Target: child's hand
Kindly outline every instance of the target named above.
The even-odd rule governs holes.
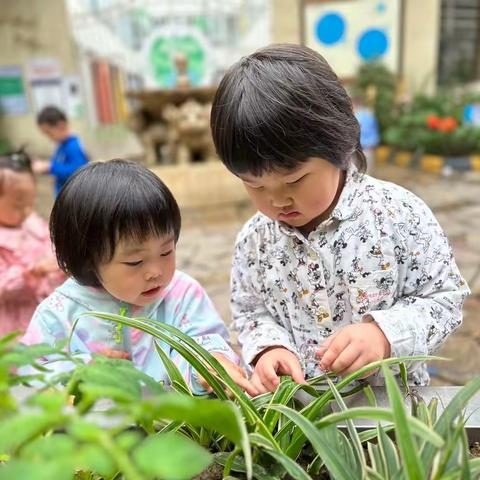
[[[291,376],[293,381],[300,384],[306,383],[304,376],[303,371],[297,356],[284,347],[272,347],[265,350],[257,356],[254,372],[251,378],[251,382],[256,389],[261,393],[265,393],[269,391],[274,391],[277,387],[279,383],[279,376],[283,375],[287,375]]]
[[[320,368],[325,371],[330,371],[338,374],[344,376],[357,370],[372,362],[384,359],[390,357],[390,344],[379,326],[374,322],[350,325],[340,330],[326,339],[317,352],[317,356],[321,359],[320,364]],[[364,378],[376,372],[372,371],[366,374]]]
[[[121,350],[117,350],[106,347],[104,347],[94,353],[105,356],[110,358],[119,359],[125,359],[129,360],[131,359],[131,355],[127,352]]]
[[[38,159],[33,161],[32,165],[32,169],[35,174],[41,174],[48,173],[50,169],[50,164],[48,161],[42,160],[38,160]]]
[[[210,354],[220,362],[234,382],[247,393],[252,396],[257,396],[259,393],[253,386],[247,378],[246,371],[222,354],[217,352],[213,352]],[[201,376],[199,376],[199,382],[209,393],[212,392],[212,389],[205,379]]]
[[[53,259],[45,259],[39,261],[32,267],[31,272],[34,276],[44,276],[54,272],[60,271],[57,262]]]

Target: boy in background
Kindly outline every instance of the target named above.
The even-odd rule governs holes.
[[[38,160],[34,162],[33,169],[35,173],[49,174],[55,177],[55,196],[57,195],[66,181],[75,171],[88,162],[88,157],[83,148],[78,137],[71,132],[70,126],[65,113],[56,107],[52,106],[47,106],[37,115],[37,123],[41,131],[50,139],[58,145],[50,161],[51,162]]]

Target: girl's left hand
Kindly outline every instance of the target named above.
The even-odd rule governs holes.
[[[211,355],[217,359],[222,365],[225,369],[228,374],[237,385],[243,390],[247,393],[252,396],[257,396],[259,393],[253,386],[247,378],[245,370],[233,362],[224,355],[220,353],[216,352],[211,352]],[[208,393],[212,393],[212,388],[203,377],[199,375],[199,383],[206,389]]]
[[[337,373],[342,376],[352,373],[372,362],[391,357],[391,346],[383,332],[375,322],[369,323],[361,323],[347,326],[332,335],[326,339],[317,352],[317,356],[320,360],[320,368],[325,371]],[[367,377],[375,373],[375,369],[366,374],[363,378]]]
[[[129,360],[131,359],[131,355],[127,352],[121,350],[117,350],[106,347],[104,347],[101,349],[96,351],[95,353],[111,358],[116,359],[125,359]]]

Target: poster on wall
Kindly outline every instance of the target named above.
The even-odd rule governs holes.
[[[146,82],[148,87],[172,88],[178,85],[181,76],[185,76],[185,80],[192,86],[202,86],[210,83],[214,65],[214,59],[211,54],[212,48],[209,41],[202,31],[195,27],[175,24],[160,27],[154,30],[146,41],[143,50],[143,55],[146,65]],[[178,60],[181,56],[185,72],[180,72],[178,66]]]
[[[22,68],[20,65],[12,65],[8,66],[0,66],[0,115],[18,115],[27,113],[29,109],[28,102],[24,86]]]
[[[37,113],[46,106],[53,105],[65,111],[65,92],[61,72],[61,68],[59,60],[54,58],[35,58],[28,62],[29,77],[30,81],[32,97],[35,111]]]
[[[331,65],[340,78],[352,78],[363,63],[376,60],[383,62],[392,72],[398,73],[399,55],[400,0],[339,0],[316,3],[310,3],[305,6],[305,13],[306,45],[323,55]]]

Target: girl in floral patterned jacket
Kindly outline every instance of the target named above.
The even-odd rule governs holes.
[[[352,109],[352,102],[335,74],[322,56],[306,47],[294,45],[274,45],[260,50],[234,64],[221,81],[212,108],[211,127],[218,154],[228,169],[242,180],[249,195],[259,211],[243,228],[237,238],[231,279],[231,304],[234,325],[238,331],[245,362],[253,367],[252,384],[261,392],[272,390],[279,384],[279,375],[288,374],[298,383],[323,371],[331,371],[343,376],[377,360],[392,357],[432,354],[461,323],[463,302],[469,290],[456,265],[447,240],[439,224],[423,201],[402,187],[365,175],[365,158],[360,145],[359,126]],[[410,381],[419,385],[427,384],[429,379],[424,362],[411,362],[408,368]],[[374,383],[383,381],[376,373],[371,373]]]
[[[256,394],[228,343],[228,334],[226,328],[207,295],[200,285],[186,274],[175,270],[175,250],[180,231],[181,218],[177,204],[172,194],[157,176],[144,167],[128,161],[114,160],[109,162],[90,164],[76,172],[67,182],[57,198],[52,213],[50,225],[59,266],[72,277],[39,305],[22,341],[27,344],[45,343],[53,344],[60,339],[68,338],[76,320],[81,318],[73,332],[70,344],[71,350],[80,353],[89,360],[91,353],[131,359],[136,367],[158,380],[168,380],[167,372],[156,350],[153,337],[136,329],[125,327],[119,329],[117,325],[91,316],[80,316],[92,310],[147,318],[172,325],[182,330],[214,355],[225,368],[235,382],[251,394]],[[163,342],[159,344],[177,365],[195,394],[201,394],[209,390],[208,386],[179,354]],[[69,362],[56,361],[48,366],[56,372],[73,367]]]

